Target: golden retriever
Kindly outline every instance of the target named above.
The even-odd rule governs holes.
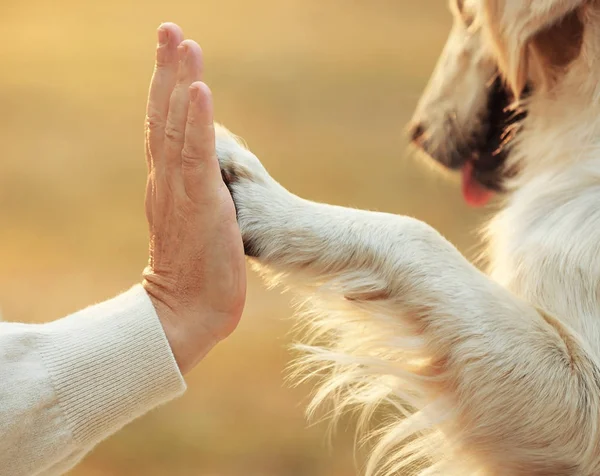
[[[225,180],[233,196],[247,253],[270,280],[295,286],[307,293],[308,352],[302,363],[324,379],[313,406],[332,396],[335,416],[348,406],[361,406],[363,423],[382,403],[394,407],[394,418],[381,430],[366,467],[366,474],[478,475],[599,475],[600,467],[600,2],[595,0],[451,0],[454,26],[443,54],[414,116],[412,140],[438,163],[462,172],[464,197],[475,206],[486,202],[493,191],[501,191],[502,210],[489,223],[487,257],[490,264],[487,275],[479,271],[433,228],[413,218],[338,207],[307,201],[287,191],[269,175],[257,158],[223,128],[218,128],[217,150]]]

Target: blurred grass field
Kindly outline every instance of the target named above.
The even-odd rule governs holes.
[[[344,205],[413,215],[434,225],[467,254],[475,244],[473,231],[483,217],[463,207],[456,184],[431,172],[407,151],[403,131],[448,33],[450,18],[441,0],[212,0],[196,1],[69,0],[43,1],[3,0],[0,6],[0,29],[5,37],[0,48],[0,147],[0,307],[5,319],[32,322],[51,320],[122,291],[137,281],[146,261],[146,227],[143,211],[145,172],[142,131],[146,91],[152,68],[156,27],[163,21],[174,21],[202,45],[206,56],[206,79],[214,92],[218,120],[243,137],[281,183],[304,197]],[[72,474],[76,476],[124,475],[285,476],[341,476],[357,474],[352,449],[353,429],[342,426],[329,450],[324,423],[309,427],[302,415],[311,387],[291,388],[283,382],[289,357],[290,298],[265,289],[251,273],[247,309],[239,330],[210,354],[188,379],[189,390],[184,397],[146,416],[97,448]]]

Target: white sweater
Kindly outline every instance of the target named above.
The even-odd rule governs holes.
[[[25,324],[0,322],[0,476],[61,475],[70,469],[99,442],[151,409],[183,393],[186,387],[150,299],[140,285],[111,300],[88,308],[60,320],[46,324]]]

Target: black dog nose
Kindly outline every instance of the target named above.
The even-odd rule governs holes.
[[[413,126],[410,133],[411,141],[415,143],[419,143],[421,139],[425,132],[425,129],[423,125],[419,123]]]

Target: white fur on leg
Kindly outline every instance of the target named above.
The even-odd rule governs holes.
[[[220,128],[217,149],[236,206],[244,243],[254,252],[265,273],[272,274],[272,282],[300,284],[309,294],[308,335],[314,344],[302,363],[329,372],[314,400],[317,404],[332,395],[338,412],[346,406],[363,406],[365,420],[379,404],[391,404],[398,410],[395,418],[380,434],[368,466],[367,473],[395,474],[398,470],[418,467],[422,474],[510,474],[545,475],[593,474],[600,464],[594,450],[597,438],[596,416],[600,410],[597,371],[586,345],[566,326],[525,303],[479,272],[431,227],[414,219],[312,203],[290,194],[270,177],[258,160]]]

